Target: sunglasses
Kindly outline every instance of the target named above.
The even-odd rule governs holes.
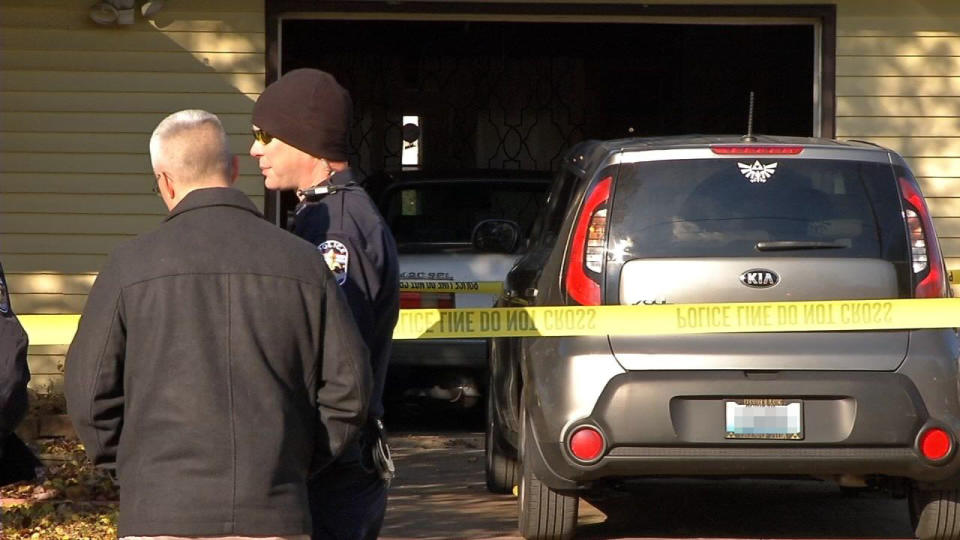
[[[254,137],[256,141],[264,145],[268,144],[275,138],[265,131],[260,129],[253,129],[252,132]]]

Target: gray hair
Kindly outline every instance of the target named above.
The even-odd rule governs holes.
[[[159,123],[153,132],[149,144],[151,163],[155,170],[160,163],[177,171],[182,178],[177,179],[188,183],[212,177],[232,178],[233,161],[228,146],[227,137],[221,122],[217,116],[204,110],[193,109],[179,111],[169,115]]]

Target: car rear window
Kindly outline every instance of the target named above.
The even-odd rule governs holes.
[[[413,185],[392,190],[381,209],[398,244],[431,243],[456,244],[469,244],[474,227],[481,221],[487,219],[508,219],[518,223],[524,236],[528,236],[534,220],[544,205],[549,182],[508,182],[492,181],[488,183],[471,182]]]
[[[898,196],[891,166],[880,163],[834,160],[760,158],[756,159],[715,159],[648,162],[623,165],[620,171],[610,215],[611,244],[629,258],[791,256],[883,258],[890,250],[883,248],[883,231],[896,231],[899,221]]]

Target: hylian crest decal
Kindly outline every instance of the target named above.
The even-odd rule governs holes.
[[[347,278],[347,273],[349,258],[348,250],[344,244],[335,240],[328,240],[319,244],[317,248],[321,253],[339,285],[343,285]]]
[[[751,165],[738,162],[738,165],[742,174],[753,183],[764,183],[773,176],[776,171],[778,163],[775,162],[767,165],[761,164],[758,159]]]

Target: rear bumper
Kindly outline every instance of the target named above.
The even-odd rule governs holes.
[[[562,417],[553,398],[541,395],[539,408],[526,403],[535,444],[526,443],[523,459],[529,461],[538,477],[553,489],[579,489],[603,479],[661,475],[680,476],[709,475],[834,475],[845,474],[898,476],[931,483],[951,482],[960,475],[960,463],[955,446],[951,455],[940,463],[930,464],[919,454],[917,436],[927,426],[940,426],[956,436],[960,433],[956,380],[927,380],[922,392],[909,377],[899,373],[798,371],[784,372],[707,371],[640,372],[625,372],[611,378],[588,415]],[[726,439],[725,400],[739,398],[773,398],[800,399],[803,403],[803,440]],[[565,438],[581,424],[597,426],[608,442],[602,458],[592,464],[579,463],[566,451]]]
[[[420,366],[486,369],[488,365],[488,339],[442,339],[440,340],[404,340],[393,341],[390,366]]]

